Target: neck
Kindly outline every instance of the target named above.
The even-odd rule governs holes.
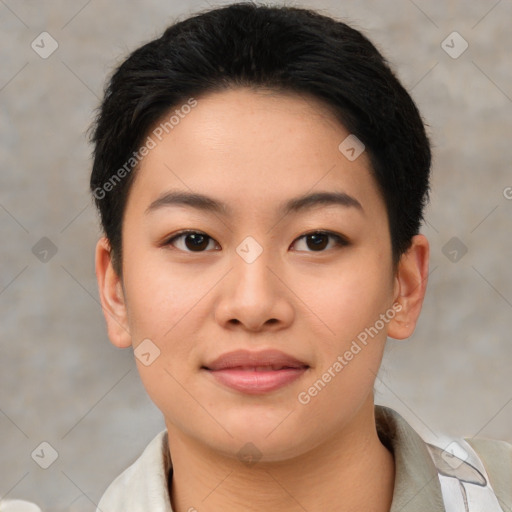
[[[169,424],[169,443],[173,466],[171,497],[173,512],[187,512],[191,511],[212,512],[220,510],[227,512],[274,510],[282,512],[318,512],[353,512],[363,510],[374,512],[389,512],[392,500],[395,471],[393,456],[381,442],[376,431],[373,400],[364,405],[343,431],[328,439],[312,450],[292,459],[276,462],[258,462],[253,465],[245,465],[236,459],[220,456],[209,448],[189,438]]]

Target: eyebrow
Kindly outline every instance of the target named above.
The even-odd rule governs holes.
[[[145,215],[151,213],[163,208],[173,206],[188,206],[202,211],[215,213],[224,216],[232,216],[232,210],[227,204],[205,195],[197,193],[193,193],[185,191],[169,191],[162,194],[149,205],[145,211]],[[319,206],[330,206],[335,205],[344,207],[355,208],[364,213],[364,209],[358,200],[344,192],[338,191],[333,192],[321,191],[293,198],[280,205],[277,213],[284,215],[306,211]]]

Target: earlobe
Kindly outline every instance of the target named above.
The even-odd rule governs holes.
[[[427,238],[423,235],[415,235],[412,240],[411,247],[401,257],[395,279],[395,303],[400,304],[401,308],[390,322],[388,328],[388,336],[397,339],[405,339],[413,334],[421,309],[425,295],[428,277],[429,253],[429,244]]]
[[[99,290],[100,299],[107,326],[108,335],[112,344],[120,348],[126,348],[131,346],[131,339],[128,322],[127,310],[121,280],[114,270],[111,258],[111,251],[109,242],[106,237],[102,237],[97,243],[96,248],[95,260],[96,274]]]

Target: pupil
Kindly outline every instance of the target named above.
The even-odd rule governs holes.
[[[192,250],[197,249],[203,249],[207,247],[207,239],[208,238],[203,235],[199,234],[190,234],[185,238],[186,242],[187,248]],[[191,245],[187,243],[191,238],[194,242]]]
[[[309,248],[317,249],[321,249],[325,248],[326,244],[325,241],[327,240],[327,236],[324,234],[313,234],[308,236],[308,239],[313,241],[314,244],[312,248],[308,245]]]

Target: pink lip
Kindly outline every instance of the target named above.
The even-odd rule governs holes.
[[[253,352],[245,350],[239,350],[222,355],[203,367],[217,380],[224,385],[238,391],[250,394],[261,394],[278,389],[292,382],[302,376],[309,367],[307,364],[277,350],[268,350],[257,352]]]

